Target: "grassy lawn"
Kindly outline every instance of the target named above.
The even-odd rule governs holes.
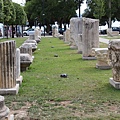
[[[103,38],[111,40],[116,39],[120,39],[120,35],[118,36],[113,36],[113,37],[105,35],[100,35],[101,38]]]
[[[96,60],[83,60],[81,54],[77,54],[77,50],[71,50],[67,44],[57,38],[42,38],[42,41],[38,45],[38,49],[34,53],[35,58],[29,69],[25,72],[21,73],[24,79],[19,91],[18,95],[9,95],[5,96],[5,102],[6,104],[14,114],[18,114],[19,112],[24,111],[27,113],[30,120],[120,120],[120,91],[113,88],[109,83],[109,78],[113,76],[111,70],[100,70],[95,68]],[[65,72],[68,76],[67,78],[61,78],[60,75]],[[58,57],[54,57],[57,53]],[[106,45],[101,45],[102,47]],[[20,46],[20,42],[19,44],[18,46]]]

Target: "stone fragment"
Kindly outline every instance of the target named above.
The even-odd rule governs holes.
[[[109,44],[109,48],[108,46],[109,52],[109,56],[112,68],[112,78],[110,78],[109,82],[111,82],[109,83],[117,89],[120,89],[120,40],[111,40]]]
[[[111,67],[109,63],[110,63],[109,55],[108,52],[108,48],[95,48],[95,55],[97,59],[96,68],[101,69],[111,69]]]
[[[94,55],[92,53],[92,48],[99,48],[99,20],[95,19],[85,18],[83,18],[83,25],[82,40],[83,47],[82,52],[82,58],[85,59],[89,60],[90,59],[96,59]]]
[[[26,71],[29,67],[32,62],[32,58],[29,54],[25,53],[21,53],[20,56],[20,60],[21,72]]]

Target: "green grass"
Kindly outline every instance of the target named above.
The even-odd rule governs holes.
[[[112,70],[100,70],[95,68],[96,60],[83,60],[81,54],[77,54],[77,50],[71,50],[67,44],[57,38],[42,38],[42,41],[38,45],[38,49],[34,53],[35,58],[29,69],[25,72],[21,73],[24,79],[19,91],[18,95],[11,95],[5,96],[5,102],[12,112],[13,111],[19,110],[26,106],[28,107],[23,110],[27,111],[29,117],[33,120],[91,120],[120,120],[120,91],[113,88],[109,83],[109,78],[112,77]],[[65,73],[69,76],[66,78],[61,78],[59,74]],[[53,57],[56,53],[59,57]],[[13,103],[15,104],[13,108]]]
[[[116,39],[120,39],[120,35],[118,36],[112,36],[114,37],[109,36],[105,35],[107,36],[103,35],[104,36],[100,35],[101,38],[103,38],[111,40]]]

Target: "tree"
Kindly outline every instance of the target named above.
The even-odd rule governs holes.
[[[3,22],[4,18],[3,7],[4,7],[3,4],[3,0],[0,0],[0,22]]]
[[[111,21],[113,21],[117,19],[118,20],[120,19],[120,15],[118,14],[120,7],[120,0],[87,0],[87,4],[88,8],[86,9],[84,14],[81,16],[85,17],[89,17],[88,16],[92,18],[98,18],[99,16],[100,22],[101,25],[105,25],[106,23],[106,21],[110,29],[111,27]]]
[[[6,24],[7,26],[7,31],[6,29],[7,33],[7,39],[8,37],[8,25],[9,25],[12,24],[12,26],[16,18],[16,15],[15,10],[13,4],[11,0],[4,0],[3,2],[4,6],[3,11],[4,9],[4,24]],[[13,36],[13,29],[12,30],[12,38]],[[11,27],[13,28],[13,26]]]
[[[63,23],[65,24],[69,24],[69,21],[71,17],[75,17],[76,16],[76,12],[75,12],[78,7],[78,3],[79,1],[81,2],[84,0],[29,0],[29,1],[27,0],[25,7],[25,11],[26,11],[29,22],[31,26],[35,23],[37,23],[34,21],[38,20],[36,21],[38,22],[42,25],[46,24],[48,29],[50,25],[50,24],[54,24],[55,21],[57,21],[61,28]],[[46,30],[49,31],[49,30],[50,29]]]

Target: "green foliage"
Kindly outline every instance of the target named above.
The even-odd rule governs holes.
[[[11,0],[5,0],[3,1],[4,7],[4,23],[6,24],[10,24],[14,22],[16,18],[16,14],[13,4]]]
[[[72,17],[76,16],[76,12],[75,11],[78,7],[78,1],[76,0],[77,1],[71,0],[31,0],[26,3],[25,8],[28,18],[30,22],[34,23],[35,18],[37,18],[37,19],[41,24],[42,25],[43,25],[45,21],[45,24],[52,24],[56,21],[58,21],[58,24],[65,23],[69,23],[69,19]],[[84,0],[79,1],[81,2]]]
[[[16,25],[20,25],[25,24],[27,20],[26,15],[26,14],[23,7],[21,6],[19,5],[21,4],[14,3],[13,2],[16,13],[16,18],[15,23]]]
[[[106,21],[109,25],[109,19],[111,16],[111,20],[120,20],[120,14],[117,13],[119,13],[120,5],[120,0],[87,0],[87,2],[88,8],[86,9],[84,15],[83,13],[83,17],[98,18],[100,18],[100,24],[104,25]],[[111,8],[109,8],[109,5],[111,1]]]
[[[3,4],[3,0],[0,0],[0,22],[3,22],[4,17],[3,8],[4,7]]]

